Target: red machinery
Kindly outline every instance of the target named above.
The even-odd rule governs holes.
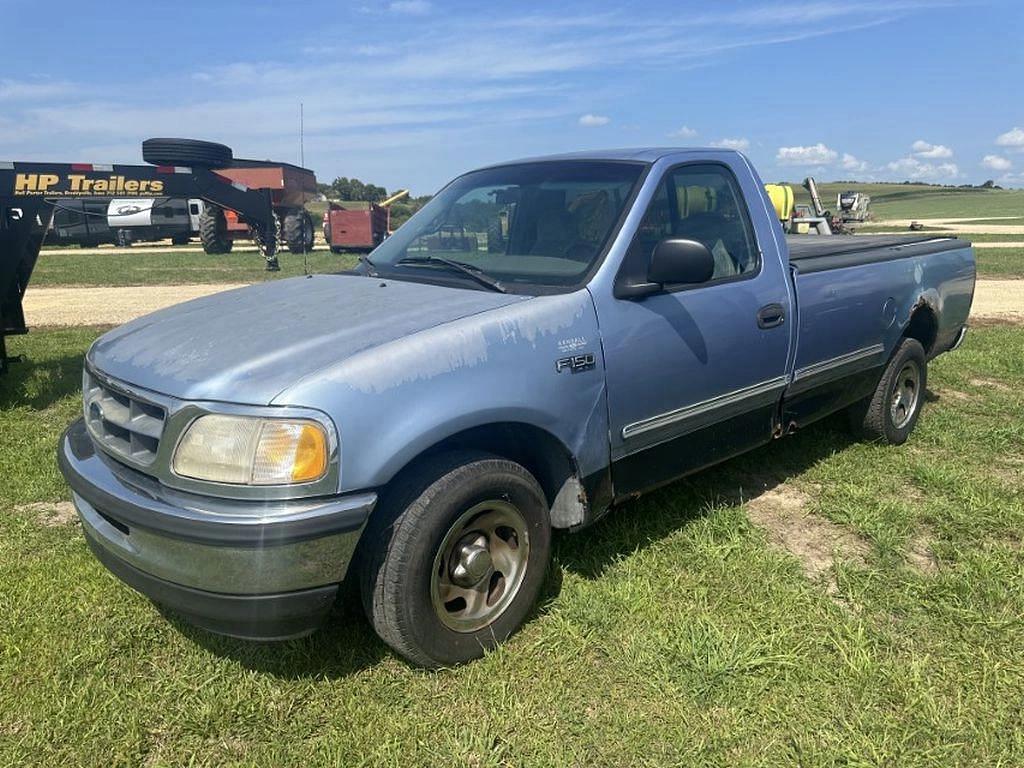
[[[317,196],[316,178],[313,171],[290,164],[234,159],[229,167],[217,169],[218,174],[237,184],[253,189],[269,190],[276,219],[278,242],[294,253],[304,253],[312,250],[314,241],[314,223],[303,205]],[[250,239],[251,233],[247,224],[234,213],[214,206],[205,206],[199,218],[200,237],[205,251],[211,254],[230,253],[234,239]]]
[[[367,209],[348,209],[337,203],[331,203],[323,218],[323,227],[324,237],[332,252],[337,253],[345,251],[370,251],[379,245],[390,233],[390,205],[408,194],[408,190],[403,190],[379,203],[370,203]]]

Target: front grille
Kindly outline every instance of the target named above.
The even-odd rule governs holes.
[[[163,431],[166,415],[164,408],[106,383],[86,370],[83,380],[84,415],[87,427],[94,441],[106,451],[131,463],[142,466],[149,466],[155,460]]]

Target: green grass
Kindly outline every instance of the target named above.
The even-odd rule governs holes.
[[[978,277],[989,278],[1024,278],[1024,247],[1020,248],[975,249]]]
[[[410,669],[376,640],[349,599],[342,603],[324,630],[305,640],[265,647],[211,637],[169,618],[109,576],[89,555],[77,525],[46,527],[24,504],[68,498],[52,458],[58,434],[78,411],[78,360],[97,330],[45,331],[11,341],[27,358],[0,387],[0,765],[155,766],[246,764],[274,766],[737,765],[1019,765],[1024,763],[1024,487],[1024,361],[1020,328],[998,327],[973,330],[964,348],[931,364],[930,388],[934,394],[910,442],[900,449],[851,443],[836,418],[625,506],[585,533],[556,536],[554,565],[539,612],[509,644],[475,664],[434,674]],[[778,480],[807,495],[807,511],[857,535],[867,544],[866,560],[840,559],[832,573],[834,593],[805,577],[796,559],[773,548],[736,500]],[[904,554],[911,541],[923,536],[939,565],[933,574],[911,567]]]
[[[826,208],[834,210],[837,193],[850,189],[866,193],[871,196],[871,210],[876,220],[955,217],[968,217],[983,220],[996,216],[1024,217],[1024,190],[991,190],[975,188],[960,189],[918,184],[911,185],[868,183],[819,183],[819,193]],[[799,182],[792,182],[798,203],[809,203],[809,197]],[[1006,221],[1010,225],[1016,222]]]
[[[279,254],[280,272],[272,273],[265,272],[263,259],[256,250],[214,256],[199,252],[168,249],[152,252],[148,248],[118,249],[112,248],[90,253],[72,249],[41,253],[32,277],[30,287],[63,286],[107,286],[203,283],[255,282],[304,274],[306,260],[301,256],[284,252]],[[357,261],[356,256],[349,254],[335,254],[321,247],[307,256],[309,271],[313,273],[335,272],[351,268]]]

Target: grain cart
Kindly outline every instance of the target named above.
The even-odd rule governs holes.
[[[113,165],[13,162],[0,162],[0,373],[5,372],[11,359],[6,354],[5,336],[27,333],[22,301],[43,242],[57,208],[65,201],[114,196],[140,198],[197,198],[218,209],[232,211],[245,222],[265,258],[269,270],[277,270],[276,247],[276,223],[271,190],[249,188],[212,169],[228,167],[232,162],[232,151],[224,145],[181,139],[152,139],[143,143],[143,158],[152,165]]]
[[[369,252],[379,245],[390,234],[390,205],[408,195],[408,190],[402,190],[379,203],[370,203],[366,209],[349,209],[337,203],[331,203],[323,218],[323,229],[324,237],[332,252],[339,253],[347,250]]]
[[[315,236],[313,220],[303,206],[307,202],[315,198],[318,193],[314,171],[286,163],[233,159],[228,167],[218,168],[218,174],[252,189],[270,190],[275,219],[276,234],[279,245],[286,246],[291,253],[306,253],[312,250]],[[234,239],[251,239],[249,227],[236,213],[216,205],[204,204],[201,209],[199,221],[200,239],[207,254],[223,254],[231,251]]]

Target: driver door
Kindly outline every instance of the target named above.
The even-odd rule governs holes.
[[[618,279],[645,282],[653,246],[668,236],[700,241],[711,251],[716,266],[710,281],[695,285],[665,285],[663,291],[640,298],[601,297],[598,308],[604,346],[609,401],[613,483],[618,497],[644,490],[766,442],[771,438],[776,410],[785,384],[789,346],[787,277],[778,258],[763,260],[739,182],[727,165],[706,162],[676,166],[665,173],[623,263]]]

